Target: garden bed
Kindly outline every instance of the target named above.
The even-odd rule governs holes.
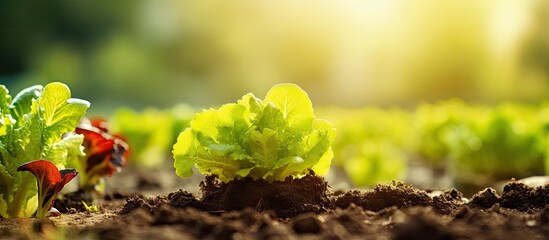
[[[295,84],[275,85],[262,100],[249,93],[237,102],[197,113],[186,129],[178,135],[172,151],[174,161],[166,161],[164,167],[149,169],[135,162],[103,184],[103,180],[126,166],[130,149],[123,137],[110,133],[103,118],[81,118],[90,103],[71,98],[68,87],[60,83],[51,83],[45,87],[34,86],[12,98],[2,86],[4,119],[19,119],[4,125],[2,160],[0,166],[1,216],[12,219],[0,219],[0,239],[279,239],[537,239],[547,239],[549,235],[549,185],[533,187],[512,179],[503,187],[500,194],[490,187],[470,196],[455,189],[423,190],[403,182],[394,181],[366,190],[355,190],[344,187],[331,188],[329,184],[347,183],[337,174],[320,177],[328,172],[334,152],[331,147],[337,132],[331,123],[315,117],[310,100],[305,92]],[[383,171],[376,163],[371,170],[354,173],[361,177]],[[57,197],[63,187],[78,175],[78,181],[73,181],[74,189]],[[370,164],[350,163],[346,169],[367,168]],[[52,205],[64,214],[47,218],[47,214],[61,214],[51,209]],[[468,175],[458,175],[460,180],[476,179]],[[382,154],[375,158],[381,161],[391,158]],[[382,146],[366,145],[368,152]],[[34,218],[32,205],[37,204],[38,209]],[[76,168],[59,170],[57,165]],[[207,176],[192,175],[197,170]],[[33,175],[39,185],[34,189]],[[13,106],[32,106],[28,108],[13,108]],[[410,182],[418,180],[411,175]],[[514,169],[512,165],[500,165]],[[410,172],[421,172],[411,168]]]
[[[166,194],[145,197],[141,194],[125,197],[126,193],[114,192],[97,204],[99,212],[80,212],[73,209],[59,217],[51,217],[39,224],[30,219],[0,219],[0,237],[8,239],[34,239],[39,236],[47,238],[63,235],[70,239],[80,239],[86,237],[97,237],[101,239],[316,239],[495,239],[546,239],[549,235],[549,186],[532,188],[516,181],[509,182],[500,195],[490,188],[484,190],[467,199],[457,190],[437,191],[424,191],[400,182],[377,186],[371,190],[363,191],[357,190],[333,191],[324,179],[311,174],[301,179],[291,179],[268,186],[267,182],[242,180],[228,184],[222,183],[211,177],[202,180],[200,194],[193,194],[183,189]],[[139,182],[143,178],[134,174],[129,179]],[[286,192],[290,194],[281,196],[275,192]]]

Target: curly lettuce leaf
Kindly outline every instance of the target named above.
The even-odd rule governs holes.
[[[79,162],[81,158],[85,156],[84,149],[82,145],[84,140],[84,136],[79,134],[69,134],[53,144],[48,146],[44,151],[44,159],[58,159],[58,165],[66,166],[69,162],[71,166],[72,165]]]
[[[71,98],[71,94],[69,88],[65,85],[61,83],[50,83],[43,90],[43,96],[38,101],[40,107],[44,110],[43,115],[43,123],[45,128],[44,135],[45,140],[50,144],[61,140],[62,134],[65,133],[74,131],[76,126],[79,122],[83,115],[89,107],[90,103],[84,100]]]
[[[218,109],[209,109],[195,115],[188,128],[180,134],[173,150],[175,160],[174,165],[177,175],[181,177],[187,177],[193,174],[193,165],[203,174],[217,175],[221,181],[225,182],[246,177],[270,181],[283,180],[288,176],[299,177],[308,173],[309,169],[313,169],[316,173],[322,175],[327,173],[333,156],[331,145],[335,137],[335,130],[331,124],[323,120],[315,119],[311,102],[305,92],[295,84],[280,84],[270,90],[264,100],[258,99],[251,93],[244,96],[236,103],[225,104]]]

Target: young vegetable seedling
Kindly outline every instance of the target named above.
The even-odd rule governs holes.
[[[56,198],[57,194],[62,190],[63,186],[73,179],[79,173],[73,169],[67,169],[59,170],[52,162],[45,160],[36,160],[24,164],[17,168],[17,171],[29,171],[36,177],[38,188],[38,206],[36,214],[36,218],[41,219],[45,218],[50,211],[56,216],[60,213],[54,208],[52,208],[53,202]]]
[[[180,134],[173,150],[175,160],[174,165],[178,176],[185,177],[192,175],[194,165],[202,174],[215,175],[223,182],[228,182],[236,179],[251,178],[255,180],[264,179],[269,182],[282,181],[287,177],[300,177],[309,173],[311,168],[316,174],[325,175],[329,169],[333,154],[331,145],[335,137],[336,130],[329,122],[315,118],[311,102],[306,92],[294,84],[281,84],[273,87],[267,94],[264,100],[258,99],[251,93],[244,96],[236,103],[225,104],[218,109],[209,109],[195,115],[188,128]]]

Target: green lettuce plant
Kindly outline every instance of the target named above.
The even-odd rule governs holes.
[[[180,134],[173,148],[173,152],[175,160],[174,165],[177,175],[181,177],[187,177],[193,174],[192,166],[195,166],[202,174],[215,175],[224,182],[247,177],[254,179],[264,179],[270,182],[284,180],[287,176],[298,177],[305,175],[312,169],[316,174],[325,175],[329,169],[333,155],[331,147],[336,132],[333,126],[327,121],[315,118],[311,102],[305,91],[293,84],[281,84],[273,87],[267,94],[264,100],[258,99],[251,93],[244,96],[236,103],[225,104],[218,109],[209,109],[197,114],[191,122],[189,127]]]
[[[0,85],[0,216],[13,218],[30,216],[35,212],[38,200],[37,195],[38,191],[35,177],[30,174],[23,174],[16,169],[24,163],[39,159],[46,159],[54,164],[59,168],[64,168],[67,162],[75,160],[84,154],[82,146],[83,136],[74,134],[63,135],[66,133],[74,131],[75,127],[90,105],[87,101],[72,98],[68,87],[61,83],[50,83],[44,87],[39,85],[33,86],[23,90],[13,98],[5,86]]]

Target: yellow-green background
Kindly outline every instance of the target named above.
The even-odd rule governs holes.
[[[393,0],[297,1],[241,1],[207,0],[203,1],[147,0],[123,1],[37,1],[0,1],[0,81],[15,92],[31,84],[61,81],[70,85],[74,96],[92,101],[91,113],[109,113],[119,106],[142,108],[148,106],[169,107],[181,101],[202,108],[234,101],[249,91],[261,97],[275,83],[290,82],[298,84],[309,93],[315,105],[333,105],[356,107],[370,104],[412,106],[420,102],[457,97],[473,102],[496,103],[503,100],[515,100],[535,103],[549,96],[549,5],[547,1],[537,0],[514,1],[504,0],[478,1]]]

